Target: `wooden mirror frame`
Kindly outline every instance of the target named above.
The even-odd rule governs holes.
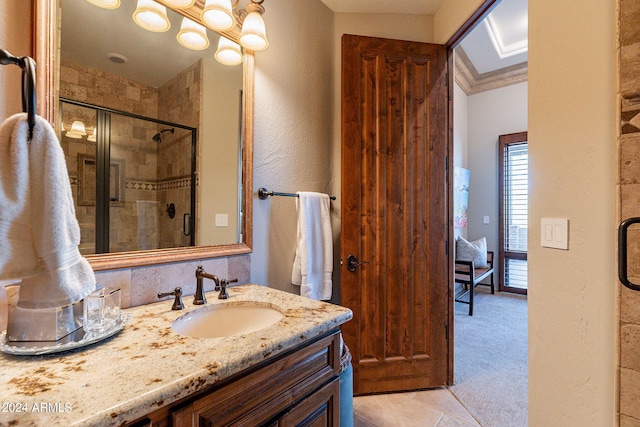
[[[252,252],[253,151],[254,83],[254,57],[253,52],[245,50],[243,66],[243,166],[243,221],[242,232],[245,242],[225,245],[209,246],[200,246],[92,255],[86,257],[95,271],[126,268],[198,259],[233,256]],[[36,71],[37,89],[37,113],[54,124],[57,97],[56,90],[57,73],[56,68],[57,44],[56,35],[59,29],[58,2],[49,0],[32,0],[33,16],[32,52],[37,65]],[[195,6],[185,10],[176,11],[200,23],[202,5],[198,1]],[[238,41],[239,30],[235,28],[222,34],[228,38]]]

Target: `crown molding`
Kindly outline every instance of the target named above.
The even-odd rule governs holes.
[[[467,96],[527,81],[528,62],[526,62],[485,73],[479,74],[475,67],[461,46],[457,46],[454,51],[454,76],[456,82]]]

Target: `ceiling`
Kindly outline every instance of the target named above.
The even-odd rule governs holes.
[[[482,74],[502,69],[510,66],[527,62],[526,48],[520,53],[507,52],[508,50],[526,46],[528,34],[527,18],[528,14],[528,0],[502,0],[493,10],[486,21],[491,21],[498,47],[494,47],[491,33],[486,22],[479,23],[473,30],[460,44],[478,72]],[[376,13],[399,14],[435,14],[445,0],[320,0],[335,13]],[[502,58],[496,49],[501,49],[503,53]]]
[[[182,17],[171,10],[168,15],[171,24],[170,30],[161,34],[144,30],[136,25],[132,19],[132,15],[136,7],[136,2],[132,0],[123,1],[117,10],[107,10],[96,7],[86,1],[72,0],[61,0],[61,59],[101,70],[155,87],[159,87],[171,78],[198,60],[203,54],[213,57],[217,45],[218,37],[214,31],[208,31],[210,45],[205,51],[195,51],[184,48],[177,43],[176,36],[181,24]],[[116,63],[109,59],[112,54],[122,55],[128,60],[124,63]]]
[[[421,14],[434,15],[445,0],[320,0],[335,13],[366,13],[389,14]]]
[[[169,17],[172,23],[171,30],[165,33],[151,33],[136,26],[131,18],[135,4],[134,0],[122,2],[122,6],[115,11],[97,8],[85,1],[73,0],[62,0],[61,59],[78,63],[158,87],[180,71],[195,62],[203,53],[213,56],[217,42],[217,36],[213,31],[208,31],[211,44],[205,52],[195,52],[181,47],[175,40],[175,35],[180,27],[181,17],[176,14]],[[492,42],[488,26],[482,21],[460,44],[479,75],[527,62],[527,51],[501,58]],[[320,0],[336,13],[424,14],[434,14],[445,0]],[[527,43],[527,0],[502,0],[489,15],[503,50]],[[112,53],[125,56],[131,60],[123,64],[116,64],[107,58]],[[134,58],[145,58],[144,63]]]

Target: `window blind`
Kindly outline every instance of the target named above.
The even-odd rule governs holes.
[[[527,252],[528,212],[528,146],[527,142],[508,144],[504,144],[504,198],[503,202],[504,234],[504,247],[505,251],[516,252]]]

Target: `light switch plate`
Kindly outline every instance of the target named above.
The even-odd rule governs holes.
[[[215,225],[218,227],[227,227],[228,225],[228,215],[226,214],[216,214],[215,217]]]
[[[569,220],[566,218],[541,218],[541,246],[551,248],[567,250],[569,249],[568,245],[569,237]]]
[[[483,224],[489,224],[490,220],[489,216],[485,215],[483,218]]]

